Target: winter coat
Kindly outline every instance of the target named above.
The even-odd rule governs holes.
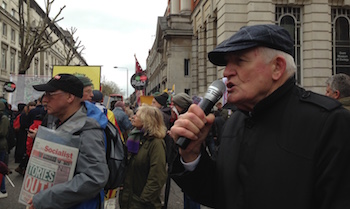
[[[253,112],[236,111],[227,121],[224,128],[216,162],[211,160],[204,150],[195,170],[191,172],[185,171],[179,159],[175,161],[173,169],[173,178],[184,191],[195,200],[205,205],[222,209],[321,209],[337,209],[350,208],[350,128],[350,112],[342,107],[340,103],[325,96],[313,93],[296,86],[293,79],[289,79],[285,84],[255,106]]]
[[[159,196],[162,188],[165,183],[167,176],[165,150],[165,144],[163,139],[151,138],[143,137],[140,141],[140,149],[136,155],[132,155],[129,161],[125,180],[123,188],[120,192],[119,200],[121,209],[161,209],[161,202]]]
[[[94,118],[103,117],[106,125],[107,119],[97,107],[96,116],[93,118],[87,116],[87,110],[84,104],[78,111],[55,130],[77,135],[72,137],[79,137],[80,139],[79,153],[76,166],[75,172],[72,180],[54,186],[40,192],[33,197],[33,203],[36,209],[46,209],[50,208],[55,209],[80,208],[85,208],[94,209],[99,207],[101,192],[107,182],[109,173],[105,155],[105,146],[102,127]]]
[[[131,130],[132,129],[132,125],[130,120],[129,119],[129,118],[123,110],[123,109],[119,107],[115,107],[113,110],[114,115],[118,125],[119,125],[120,129],[122,133],[125,133]]]
[[[1,120],[0,125],[0,151],[7,151],[8,147],[7,140],[7,136],[9,128],[9,120],[7,116],[1,113],[0,115]]]
[[[26,153],[28,157],[30,157],[34,141],[34,139],[29,136],[27,136],[26,147]],[[40,120],[34,120],[32,125],[28,128],[34,130],[39,128],[39,127],[42,123],[42,121]]]

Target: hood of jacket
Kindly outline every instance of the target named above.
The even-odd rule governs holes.
[[[108,122],[107,116],[97,107],[92,103],[91,102],[85,101],[85,106],[87,110],[87,117],[93,118],[94,119],[100,124],[101,128],[105,129],[106,126]]]

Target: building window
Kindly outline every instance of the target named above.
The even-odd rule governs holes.
[[[333,72],[334,74],[343,73],[350,75],[350,34],[349,36],[350,30],[349,24],[350,20],[350,10],[341,8],[332,8],[331,14],[332,20],[332,62]]]
[[[6,70],[7,62],[7,48],[3,47],[1,49],[1,68],[2,70]]]
[[[45,75],[49,75],[49,65],[47,63],[45,66]]]
[[[6,23],[3,23],[2,32],[3,35],[6,36],[7,36],[7,27]]]
[[[34,63],[34,75],[39,75],[38,62],[38,58],[35,58]]]
[[[15,9],[12,9],[11,12],[12,17],[15,17],[16,11]]]
[[[14,74],[15,72],[15,51],[11,50],[10,57],[10,73]]]
[[[290,7],[276,6],[276,14],[275,12],[276,18],[276,23],[286,29],[290,34],[294,41],[294,58],[297,69],[295,77],[297,82],[297,83],[302,85],[302,78],[301,59],[302,61],[301,52],[301,41],[302,43],[301,36],[301,9],[297,7]]]
[[[21,64],[21,54],[19,51],[18,56],[18,72],[21,70],[19,69]]]
[[[1,6],[5,11],[7,9],[7,5],[6,2],[3,1]]]
[[[16,34],[14,29],[11,29],[11,41],[14,42],[15,42],[15,40]]]
[[[189,71],[190,59],[184,59],[184,76],[188,76],[189,75]]]
[[[185,93],[189,95],[190,95],[190,89],[185,89],[184,92]]]

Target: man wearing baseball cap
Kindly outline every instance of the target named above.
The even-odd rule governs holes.
[[[181,156],[175,160],[172,172],[173,178],[182,189],[194,200],[211,207],[223,209],[307,209],[350,208],[350,128],[350,112],[342,107],[339,102],[296,86],[295,75],[296,66],[293,59],[294,41],[287,30],[277,25],[255,25],[241,28],[238,32],[220,44],[207,55],[213,64],[225,67],[223,74],[227,79],[228,102],[237,106],[238,110],[234,112],[224,125],[217,159],[212,162],[202,144],[206,137],[214,120],[214,114],[205,115],[198,105],[192,105],[187,112],[179,118],[171,129],[170,134],[176,141],[180,135],[191,140],[187,148],[179,150]]]
[[[103,189],[108,179],[109,171],[106,163],[103,131],[101,125],[94,119],[87,117],[87,110],[84,103],[81,102],[83,94],[83,84],[76,76],[69,74],[58,74],[45,84],[35,85],[32,87],[38,91],[44,91],[46,95],[42,98],[47,102],[47,113],[55,116],[59,119],[56,131],[61,132],[78,135],[80,139],[79,153],[75,171],[72,180],[59,184],[53,186],[36,194],[29,203],[31,208],[99,208],[103,202]]]

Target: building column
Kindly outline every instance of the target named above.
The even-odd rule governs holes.
[[[179,0],[171,0],[171,3],[170,14],[179,14],[180,8],[180,4]]]
[[[328,77],[332,75],[332,69],[331,65],[332,61],[332,49],[331,30],[332,26],[330,20],[330,10],[331,8],[328,4],[328,0],[323,0],[309,5],[305,5],[304,9],[303,40],[302,47],[303,45],[302,63],[303,69],[302,73],[303,81],[302,85],[306,88],[313,91],[318,92],[325,92],[325,82]],[[314,12],[315,8],[317,8],[317,12]]]
[[[207,35],[206,33],[207,39],[206,47],[207,55],[206,53],[207,67],[207,81],[206,85],[209,86],[213,81],[217,80],[218,76],[217,71],[217,67],[211,63],[207,57],[208,57],[207,54],[215,48],[217,44],[216,38],[217,36],[216,26],[217,26],[216,22],[216,18],[208,18],[207,21]]]
[[[203,96],[207,89],[207,69],[206,71],[207,64],[206,66],[207,60],[207,37],[206,28],[201,27],[198,36],[198,45],[199,43],[198,50],[198,95]]]
[[[198,39],[196,35],[193,35],[192,38],[192,46],[191,63],[191,76],[192,80],[191,87],[191,94],[194,95],[198,95]]]

